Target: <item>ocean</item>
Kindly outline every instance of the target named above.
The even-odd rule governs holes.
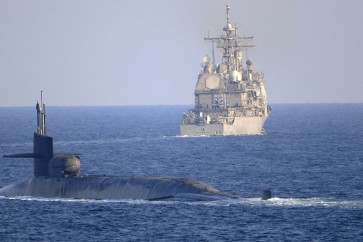
[[[104,107],[47,107],[47,134],[54,137],[54,151],[72,151],[81,153],[81,175],[99,174],[129,176],[172,176],[192,178],[205,182],[222,191],[239,195],[241,199],[206,202],[170,202],[130,200],[89,200],[25,197],[0,198],[0,241],[217,241],[363,241],[363,104],[275,104],[271,115],[265,123],[263,135],[228,137],[179,137],[179,127],[182,113],[192,107],[186,106],[126,106]],[[0,155],[7,154],[32,152],[32,136],[36,128],[36,107],[19,107],[15,108],[0,108]],[[33,163],[31,159],[8,159],[0,157],[0,186],[33,177]],[[260,197],[262,189],[271,189],[273,198],[264,202]]]

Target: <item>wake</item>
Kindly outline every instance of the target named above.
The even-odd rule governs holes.
[[[111,199],[102,199],[98,200],[92,199],[58,198],[45,198],[25,196],[8,197],[0,196],[0,199],[13,200],[43,202],[52,202],[75,203],[95,204],[110,203],[122,203],[135,205],[152,204],[164,205],[177,204],[188,204],[194,206],[248,206],[271,207],[322,207],[331,208],[354,209],[363,209],[363,200],[343,200],[331,198],[321,198],[317,197],[307,198],[283,198],[275,197],[268,200],[263,200],[260,198],[250,198],[228,199],[223,199],[215,201],[152,201],[144,200],[122,199],[113,200]]]

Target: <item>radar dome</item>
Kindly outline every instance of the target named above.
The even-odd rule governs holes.
[[[203,62],[205,63],[209,63],[210,61],[210,59],[208,55],[205,55],[203,58]]]
[[[231,23],[228,23],[226,27],[223,28],[224,31],[234,31],[235,29]]]

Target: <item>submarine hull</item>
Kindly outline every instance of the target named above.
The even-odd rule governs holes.
[[[58,178],[50,177],[35,177],[29,180],[11,184],[0,189],[0,196],[10,197],[25,196],[52,198],[96,199],[109,199],[113,200],[120,199],[135,199],[156,201],[161,200],[192,201],[209,201],[238,198],[238,196],[226,193],[223,193],[209,185],[199,181],[190,179],[169,177],[127,177],[93,176]]]

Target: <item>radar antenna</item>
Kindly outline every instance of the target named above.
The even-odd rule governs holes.
[[[218,42],[216,47],[222,50],[222,61],[225,65],[227,70],[230,71],[238,70],[239,67],[236,66],[235,56],[234,55],[235,51],[240,50],[238,49],[245,48],[254,47],[254,45],[245,44],[246,41],[253,39],[253,36],[245,36],[241,37],[237,35],[237,26],[233,26],[230,22],[230,7],[227,3],[226,8],[226,13],[227,17],[226,18],[227,22],[223,30],[225,34],[218,37],[208,37],[204,37],[204,40],[212,41],[212,46],[213,48],[214,42]]]

